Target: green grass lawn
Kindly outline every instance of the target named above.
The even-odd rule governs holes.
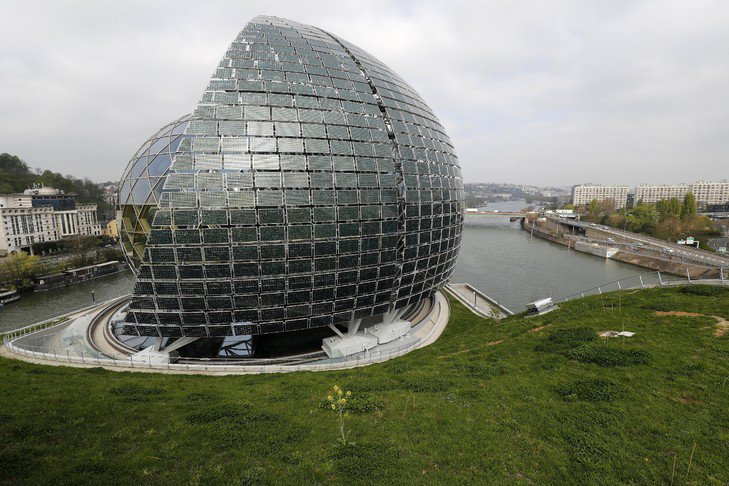
[[[450,325],[435,344],[389,362],[349,371],[220,377],[149,374],[33,365],[14,360],[0,359],[1,396],[0,407],[0,481],[4,484],[149,484],[305,484],[328,483],[380,484],[547,483],[593,484],[729,484],[729,334],[718,338],[715,315],[729,318],[729,289],[689,287],[613,293],[574,301],[549,314],[532,319],[516,316],[497,323],[476,317],[455,301]],[[335,383],[353,392],[352,412],[346,420],[354,445],[339,445],[337,415],[321,403]],[[595,332],[626,329],[637,333],[633,338],[604,340]],[[699,316],[655,315],[655,311],[681,311],[703,314]]]

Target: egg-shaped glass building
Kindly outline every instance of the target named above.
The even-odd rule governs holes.
[[[459,251],[463,219],[462,175],[452,144],[440,122],[414,89],[375,57],[343,39],[315,27],[273,17],[256,17],[242,30],[224,54],[193,113],[167,125],[146,142],[130,162],[119,185],[119,209],[123,248],[138,273],[123,332],[140,336],[214,338],[310,330],[375,316],[412,306],[436,293],[449,279]]]

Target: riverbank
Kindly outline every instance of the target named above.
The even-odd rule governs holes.
[[[154,476],[156,482],[265,483],[356,483],[383,484],[508,483],[518,481],[542,484],[562,483],[565,477],[578,484],[606,483],[669,484],[673,476],[686,482],[723,484],[729,481],[729,466],[722,435],[726,399],[722,381],[729,373],[729,344],[716,317],[729,318],[729,296],[724,289],[707,291],[666,288],[605,294],[569,302],[550,314],[528,320],[518,315],[496,322],[478,317],[452,300],[452,320],[438,342],[395,360],[361,369],[318,373],[219,377],[118,373],[103,370],[45,366],[0,359],[0,376],[7,392],[0,404],[0,441],[7,445],[0,450],[0,483],[137,483]],[[321,405],[334,383],[352,392],[350,413],[344,422],[352,445],[338,444],[337,415]],[[616,329],[617,318],[634,337],[601,339],[597,334]],[[165,419],[149,421],[149,409]],[[74,433],[69,435],[67,423],[74,423]]]
[[[627,250],[624,245],[608,241],[586,239],[579,235],[567,234],[557,228],[557,224],[548,220],[542,225],[521,219],[521,227],[530,234],[539,238],[563,245],[581,252],[604,258],[620,261],[641,267],[662,272],[668,274],[695,279],[717,279],[721,277],[721,273],[718,268],[673,260],[649,254],[642,248],[638,248],[634,251]]]
[[[26,291],[21,293],[21,299],[13,303],[0,308],[0,333],[49,319],[92,305],[94,301],[100,302],[116,298],[128,294],[132,291],[135,279],[133,274],[129,269],[124,271],[96,278],[72,285],[41,292]]]

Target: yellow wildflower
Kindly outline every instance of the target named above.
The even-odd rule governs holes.
[[[333,400],[333,396],[332,395],[328,395],[327,398],[328,401],[332,401]]]
[[[344,404],[346,403],[346,399],[342,398],[340,400],[339,398],[339,402],[340,404]]]
[[[352,394],[351,391],[347,391],[346,394],[347,397],[351,397]]]
[[[335,391],[339,391],[339,387],[336,385],[335,384],[333,388]]]
[[[332,403],[331,406],[331,407],[334,411],[336,408],[335,404]]]
[[[338,389],[337,392],[340,397],[342,394],[343,393],[341,389]]]

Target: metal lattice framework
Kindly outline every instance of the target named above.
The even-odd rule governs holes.
[[[434,114],[413,89],[377,59],[354,45],[314,27],[272,17],[257,17],[248,24],[227,50],[192,116],[169,124],[134,157],[122,181],[119,207],[125,218],[122,231],[128,257],[141,262],[124,333],[152,336],[191,336],[210,337],[292,331],[337,324],[402,308],[426,298],[443,286],[452,273],[460,245],[463,217],[462,175],[451,142]],[[157,146],[172,162],[161,176],[152,147]],[[155,209],[151,226],[143,223]]]
[[[117,216],[120,226],[121,243],[126,254],[136,270],[141,263],[144,255],[144,249],[151,230],[151,221],[158,207],[160,194],[163,188],[164,180],[183,137],[189,137],[183,134],[189,123],[190,116],[186,115],[162,128],[143,144],[127,165],[118,188],[119,208]]]

